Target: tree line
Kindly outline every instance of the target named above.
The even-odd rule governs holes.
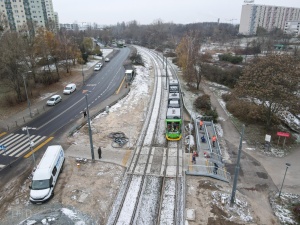
[[[111,45],[113,41],[123,39],[127,43],[140,45],[163,52],[165,48],[175,49],[176,55],[174,61],[182,68],[183,76],[188,83],[193,84],[199,89],[203,76],[213,81],[217,81],[237,90],[242,87],[250,92],[242,93],[243,88],[234,92],[239,98],[250,99],[253,104],[258,104],[254,100],[257,93],[257,89],[250,89],[250,85],[255,73],[258,73],[256,82],[265,84],[259,87],[263,93],[268,90],[272,92],[261,96],[275,97],[279,91],[285,91],[285,97],[290,94],[294,98],[295,86],[280,90],[281,85],[271,85],[273,81],[278,83],[278,77],[283,78],[279,81],[286,85],[292,83],[298,85],[297,73],[299,55],[298,48],[294,48],[292,56],[284,55],[269,59],[269,57],[273,57],[272,51],[275,44],[281,43],[288,44],[290,37],[285,35],[279,30],[267,32],[260,27],[256,38],[247,37],[246,46],[242,49],[240,45],[241,39],[238,34],[238,25],[215,23],[195,23],[186,25],[169,23],[164,23],[159,19],[149,25],[141,25],[136,21],[118,23],[118,25],[101,28],[102,29],[90,27],[83,31],[73,30],[69,31],[62,29],[57,33],[43,28],[38,29],[35,35],[24,35],[12,32],[2,32],[0,46],[0,80],[14,90],[19,102],[24,100],[23,82],[25,77],[26,82],[50,84],[59,80],[61,72],[70,73],[73,65],[87,62],[89,54],[101,54],[100,48],[93,43],[92,37],[105,45]],[[241,57],[234,57],[227,55],[219,58],[243,65],[243,67],[234,67],[228,70],[224,70],[211,64],[211,55],[199,53],[202,44],[216,42],[222,45],[230,46],[230,51],[237,55],[244,55],[246,62],[241,63]],[[278,100],[264,99],[258,99],[264,102],[265,111],[266,115],[266,125],[270,126],[270,119],[275,113],[274,109],[281,109],[288,106]],[[271,72],[273,67],[267,63],[267,59],[281,62],[282,72],[276,76]],[[256,61],[247,61],[247,55],[255,55]],[[265,58],[258,57],[264,51],[271,52]],[[259,84],[253,85],[257,88]],[[290,61],[294,63],[284,63]],[[269,104],[272,108],[268,109]],[[247,83],[244,79],[249,80]]]
[[[36,84],[40,83],[44,85],[49,85],[60,80],[61,73],[71,73],[71,68],[77,63],[83,64],[87,62],[89,54],[101,54],[100,47],[98,46],[94,46],[94,42],[90,37],[86,37],[82,34],[72,35],[72,33],[64,32],[55,33],[43,28],[39,28],[35,33],[35,35],[31,35],[27,33],[9,32],[2,33],[0,44],[0,78],[1,84],[6,86],[15,93],[16,102],[20,102],[25,101],[24,87],[24,83],[30,84],[34,87]]]

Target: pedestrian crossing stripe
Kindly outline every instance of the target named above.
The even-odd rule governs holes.
[[[7,165],[0,164],[0,169],[1,169]]]
[[[1,145],[5,145],[6,146],[6,150],[4,151],[0,151],[0,156],[19,157],[29,151],[30,149],[29,139],[27,135],[24,134],[12,133],[1,139],[0,140]],[[42,141],[46,138],[46,136],[32,135],[30,137],[30,142],[32,142],[36,145]]]
[[[50,137],[42,143],[31,151],[24,156],[24,158],[28,158],[29,157],[34,153],[40,149],[42,147],[52,140],[54,137]]]

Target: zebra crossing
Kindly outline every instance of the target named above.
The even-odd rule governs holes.
[[[25,134],[12,133],[0,139],[0,145],[4,145],[7,149],[5,150],[0,151],[0,158],[5,156],[8,157],[19,157],[21,156],[30,150],[30,146],[28,136]],[[36,147],[35,146],[46,138],[46,136],[32,135],[30,137],[31,144],[33,142],[32,148]],[[0,165],[0,169],[6,165]]]

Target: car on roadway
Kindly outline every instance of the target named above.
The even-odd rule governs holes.
[[[105,62],[109,62],[110,60],[107,56],[105,59]]]
[[[62,99],[60,95],[54,95],[47,101],[47,105],[49,106],[53,106],[60,102],[61,100],[62,102]]]
[[[72,84],[68,84],[65,88],[64,87],[63,94],[70,94],[76,90],[76,85],[74,83],[70,83]]]
[[[94,68],[94,71],[98,71],[102,68],[102,64],[101,63],[97,63]]]

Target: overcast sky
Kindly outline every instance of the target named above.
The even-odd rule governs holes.
[[[242,5],[244,4],[244,0],[84,0],[53,0],[54,11],[58,13],[60,23],[72,23],[76,22],[80,24],[84,22],[92,24],[92,23],[96,23],[100,25],[114,25],[123,21],[126,23],[135,20],[140,24],[150,24],[159,19],[165,22],[169,22],[185,24],[199,22],[216,22],[220,17],[220,22],[229,23],[239,23],[240,19]],[[300,0],[255,0],[255,4],[271,5],[291,7],[295,7],[300,8]]]

